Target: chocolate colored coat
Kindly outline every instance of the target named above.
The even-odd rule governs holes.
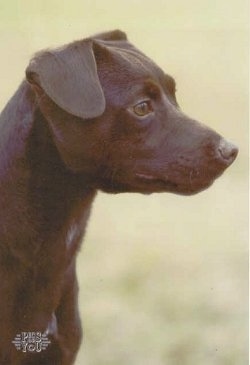
[[[54,50],[42,51],[33,58],[26,71],[26,79],[0,115],[0,352],[0,365],[72,365],[80,343],[81,329],[77,305],[77,283],[75,269],[76,254],[83,236],[93,200],[98,189],[111,193],[126,192],[171,192],[181,194],[194,194],[208,187],[233,161],[237,154],[237,148],[210,129],[184,115],[178,106],[175,95],[175,83],[172,77],[166,74],[152,61],[128,42],[123,32],[113,31],[67,45]],[[35,331],[46,333],[51,342],[46,350],[35,354],[16,350],[12,342],[17,334],[23,332]]]

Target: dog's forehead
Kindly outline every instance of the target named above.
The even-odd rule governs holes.
[[[142,52],[129,42],[125,40],[120,41],[98,41],[102,45],[103,45],[112,56],[113,61],[112,64],[112,71],[122,72],[127,76],[128,72],[131,77],[135,76],[136,77],[157,77],[162,76],[163,72],[157,64],[148,57]],[[121,73],[119,77],[122,77]]]

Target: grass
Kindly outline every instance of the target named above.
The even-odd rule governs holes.
[[[84,328],[84,342],[78,358],[80,363],[95,365],[112,364],[149,364],[160,365],[197,364],[210,365],[247,364],[247,248],[243,243],[246,232],[242,232],[240,225],[245,223],[236,222],[233,212],[235,203],[233,196],[244,205],[244,194],[237,194],[238,189],[235,183],[234,191],[225,189],[228,182],[226,176],[207,192],[191,198],[178,197],[166,194],[147,197],[125,195],[116,197],[100,194],[95,206],[86,239],[78,261],[78,267],[80,282],[80,305]]]

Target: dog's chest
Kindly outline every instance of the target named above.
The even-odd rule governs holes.
[[[67,223],[65,224],[64,237],[64,246],[68,257],[72,257],[77,250],[82,240],[90,213],[91,203],[93,198],[92,194],[87,201],[85,200],[84,202],[80,201],[78,203],[72,211]]]
[[[80,229],[80,226],[78,222],[72,222],[68,229],[66,233],[65,239],[65,243],[67,251],[70,251],[75,248],[73,247],[76,246],[81,238],[82,234],[82,229]]]

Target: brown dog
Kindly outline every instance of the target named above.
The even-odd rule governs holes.
[[[73,364],[80,342],[81,330],[77,306],[77,282],[75,272],[75,257],[84,233],[92,202],[98,189],[108,192],[139,192],[143,193],[170,192],[181,194],[194,194],[208,187],[234,160],[237,154],[237,148],[210,129],[184,115],[178,106],[175,95],[175,83],[172,77],[166,74],[152,61],[127,41],[125,34],[119,30],[78,41],[54,50],[46,50],[36,55],[25,72],[27,77],[1,114],[0,125],[0,278],[0,365],[68,365]],[[45,349],[39,347],[42,342]]]

